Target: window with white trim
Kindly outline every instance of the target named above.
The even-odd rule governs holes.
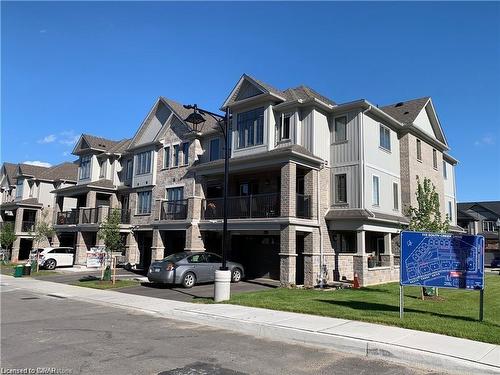
[[[90,178],[91,162],[91,156],[89,155],[84,155],[86,156],[81,156],[80,161],[80,170],[79,179],[81,180],[85,179]]]
[[[136,169],[136,175],[138,175],[147,174],[151,172],[151,164],[152,160],[151,155],[151,151],[146,151],[140,153],[136,155],[136,162],[137,160]]]
[[[137,214],[147,214],[151,213],[151,197],[152,199],[151,191],[142,191],[137,193]]]
[[[168,146],[164,147],[163,167],[164,168],[169,168],[170,166],[171,161],[170,160],[171,155],[170,154],[170,148],[171,147]]]
[[[347,203],[347,191],[346,178],[346,174],[336,174],[335,177],[335,203]]]
[[[379,206],[380,204],[380,191],[379,180],[380,180],[378,176],[373,175],[372,178],[372,204],[376,206]]]
[[[132,178],[133,170],[133,160],[131,159],[129,160],[127,160],[126,169],[126,179],[128,180]]]
[[[347,118],[346,116],[343,116],[335,118],[334,129],[334,142],[339,142],[344,141],[348,138],[346,138],[346,132]]]
[[[390,129],[380,124],[379,129],[380,134],[379,135],[379,146],[383,149],[388,150],[386,151],[391,151],[390,133]]]
[[[253,146],[263,144],[264,130],[264,108],[262,107],[253,110],[241,113],[237,115],[238,148],[244,148]]]
[[[280,120],[278,132],[278,139],[279,141],[286,140],[290,139],[290,130],[291,118],[294,114],[283,114],[280,116]]]
[[[495,221],[488,221],[484,220],[482,224],[483,228],[483,232],[494,232],[498,230],[498,228]]]
[[[100,164],[100,172],[99,177],[101,178],[105,178],[106,176],[107,164],[107,160],[103,160]]]

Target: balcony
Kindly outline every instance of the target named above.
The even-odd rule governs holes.
[[[21,232],[34,232],[35,228],[35,221],[22,221],[21,230]]]
[[[84,208],[79,210],[81,210],[81,224],[97,224],[98,222],[98,208]]]
[[[110,209],[104,206],[97,208],[86,208],[76,209],[69,211],[65,211],[57,213],[56,221],[56,225],[65,225],[88,224],[98,224],[105,220],[111,212],[118,211],[120,216],[120,224],[130,224],[130,210],[114,208]]]
[[[73,210],[69,211],[57,212],[56,223],[58,225],[74,225],[78,223],[78,210]]]
[[[296,197],[296,216],[299,218],[304,218],[308,219],[312,218],[312,203],[311,196],[309,195],[297,194]]]
[[[187,217],[188,200],[184,199],[185,200],[169,201],[165,201],[161,202],[160,213],[160,220],[185,220]]]
[[[280,217],[280,193],[269,193],[267,194],[263,194],[243,196],[238,196],[228,197],[228,219],[251,218],[263,218]],[[202,217],[207,220],[214,219],[223,219],[223,198],[209,198],[204,201]]]

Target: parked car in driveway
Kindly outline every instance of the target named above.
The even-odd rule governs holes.
[[[191,288],[197,283],[213,282],[215,277],[215,271],[221,267],[222,263],[222,259],[219,255],[207,252],[180,252],[168,256],[162,260],[153,262],[150,267],[147,276],[150,282],[154,283],[171,284],[180,284],[186,288]],[[238,263],[228,261],[227,266],[231,273],[231,280],[235,283],[240,281],[244,276],[244,269],[242,265]]]
[[[31,256],[36,259],[37,255],[36,256],[37,251],[39,253],[38,258],[39,265],[44,268],[49,270],[53,270],[57,267],[66,266],[72,266],[74,262],[74,249],[70,247],[48,247],[44,248],[40,248],[32,251]]]

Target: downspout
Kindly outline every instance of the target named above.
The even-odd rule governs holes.
[[[320,246],[320,280],[319,285],[321,289],[324,288],[324,284],[323,279],[324,281],[323,269],[324,265],[323,252],[323,239],[321,222],[320,213],[320,206],[321,208],[320,199],[320,172],[322,168],[318,170],[317,177],[317,187],[316,191],[317,199],[317,222],[319,230]]]
[[[365,208],[365,166],[364,151],[365,147],[364,130],[364,121],[363,116],[360,117],[360,130],[359,128],[360,135],[360,143],[359,147],[360,151],[360,169],[361,167],[360,176],[360,208]],[[363,115],[368,112],[373,108],[370,104],[366,110],[362,111],[362,114]]]

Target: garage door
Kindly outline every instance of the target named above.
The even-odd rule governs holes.
[[[279,256],[280,240],[279,235],[272,236],[268,235],[233,235],[232,238],[230,259],[240,263],[245,267],[245,271],[247,278],[259,278],[261,277],[279,280],[280,274],[280,260]]]

